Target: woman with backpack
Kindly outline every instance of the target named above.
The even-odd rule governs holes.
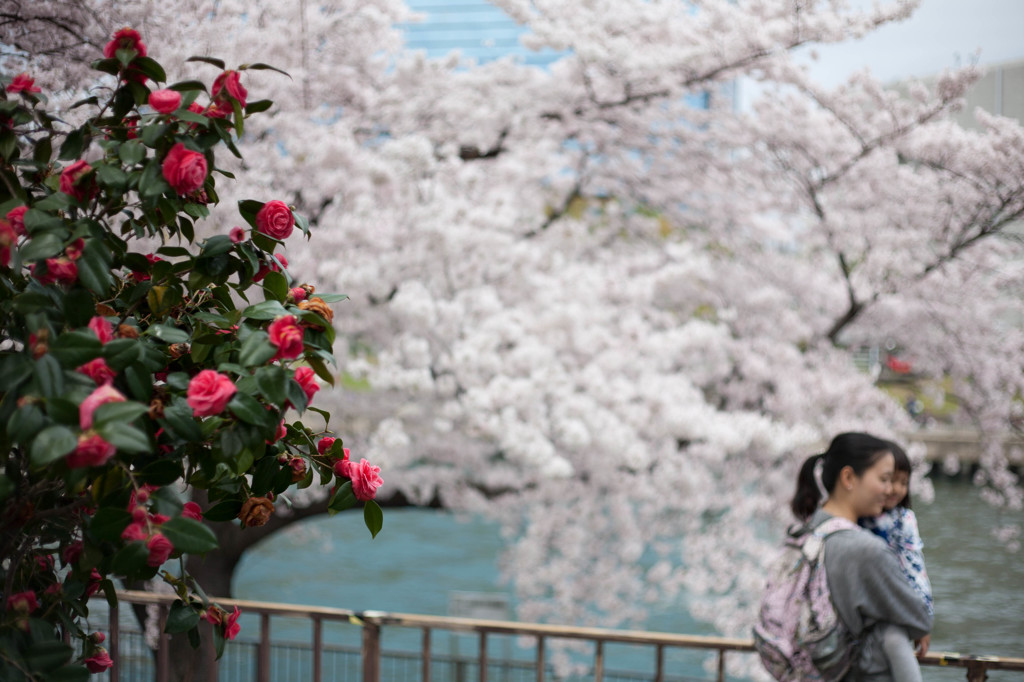
[[[835,437],[825,453],[809,457],[801,468],[791,509],[809,533],[831,519],[844,519],[851,523],[823,538],[824,566],[828,589],[839,620],[857,643],[858,650],[852,661],[852,669],[840,679],[862,682],[882,682],[921,679],[916,660],[890,661],[883,647],[886,632],[893,626],[900,628],[914,641],[921,641],[922,654],[926,652],[928,635],[933,621],[931,611],[905,576],[896,555],[880,537],[855,525],[860,518],[880,516],[892,491],[895,463],[890,443],[865,433],[842,433]]]

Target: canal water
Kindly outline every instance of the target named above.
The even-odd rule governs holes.
[[[478,518],[460,518],[445,512],[409,509],[386,511],[383,532],[372,541],[357,513],[311,519],[261,544],[245,556],[236,574],[235,589],[238,598],[346,608],[441,615],[466,615],[450,611],[458,600],[492,598],[500,607],[488,609],[487,617],[514,617],[514,613],[501,614],[500,603],[514,603],[512,587],[500,580],[497,558],[504,547],[497,524]],[[1024,657],[1024,551],[1009,553],[991,532],[1009,522],[1024,524],[1024,514],[995,509],[985,504],[968,482],[938,479],[934,503],[915,505],[926,547],[925,556],[934,591],[936,614],[931,650],[978,654]],[[653,612],[647,628],[687,634],[716,634],[708,625],[694,620],[682,608]],[[275,620],[273,637],[308,642],[309,625]],[[475,650],[474,640],[452,637],[445,641],[439,633],[434,648],[469,654]],[[419,633],[392,635],[386,632],[384,646],[416,649]],[[926,668],[925,680],[964,680],[963,671]],[[649,667],[648,657],[627,653],[619,656],[621,665]],[[490,657],[529,656],[507,641]],[[243,630],[256,636],[257,621],[243,619]],[[326,637],[351,641],[353,633],[332,635]],[[994,674],[990,679],[1022,679]]]

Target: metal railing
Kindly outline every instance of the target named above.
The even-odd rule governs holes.
[[[223,598],[214,600],[228,609],[236,606],[245,613],[258,615],[260,623],[258,640],[248,646],[255,648],[255,674],[246,678],[269,682],[271,678],[271,650],[278,645],[271,642],[270,621],[271,616],[304,619],[311,623],[312,645],[307,649],[312,655],[311,681],[324,681],[324,652],[344,653],[343,648],[324,646],[323,625],[330,622],[348,623],[361,628],[360,666],[362,682],[381,682],[381,630],[384,626],[419,630],[421,652],[400,654],[402,658],[418,658],[419,678],[424,682],[431,682],[433,665],[440,661],[431,644],[433,632],[440,631],[476,636],[477,644],[474,666],[478,682],[488,682],[489,662],[488,640],[493,635],[528,637],[536,641],[534,662],[516,662],[517,667],[530,666],[537,682],[547,679],[546,645],[549,640],[580,640],[594,644],[594,660],[590,677],[596,682],[605,682],[606,644],[642,645],[653,650],[654,682],[669,682],[665,669],[665,654],[668,649],[704,650],[717,652],[717,681],[725,681],[727,653],[750,653],[754,651],[752,640],[720,637],[568,626],[372,611],[356,611],[345,609],[262,602]],[[921,665],[964,668],[968,682],[982,682],[991,670],[1024,672],[1024,658],[992,657],[933,652],[920,659]],[[157,605],[161,610],[161,622],[165,617],[175,595],[122,590],[118,594],[119,604]],[[109,645],[114,666],[109,670],[111,682],[120,682],[123,666],[118,654],[121,637],[119,607],[113,607],[109,615]],[[168,635],[162,633],[155,655],[155,680],[165,682],[169,679]],[[218,680],[218,663],[210,659],[208,669],[214,680]]]

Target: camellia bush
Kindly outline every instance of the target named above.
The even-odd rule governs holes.
[[[270,100],[251,101],[243,84],[246,69],[273,69],[261,63],[230,69],[214,58],[194,58],[220,70],[209,85],[197,79],[169,84],[161,65],[150,57],[138,31],[118,30],[94,66],[98,73],[96,94],[74,105],[85,121],[74,127],[47,113],[43,96],[30,73],[7,80],[0,102],[0,445],[5,454],[0,474],[0,679],[74,680],[112,665],[101,634],[86,629],[90,598],[101,590],[116,604],[115,585],[162,578],[178,595],[164,626],[168,633],[185,633],[197,647],[201,620],[212,623],[217,653],[238,631],[238,612],[218,607],[186,573],[183,556],[209,552],[218,546],[212,523],[264,524],[293,487],[330,486],[332,513],[362,503],[367,527],[374,536],[382,528],[382,510],[373,500],[380,482],[379,467],[351,460],[341,441],[326,432],[329,414],[311,406],[321,380],[332,384],[333,303],[345,299],[291,279],[281,250],[297,229],[309,237],[308,223],[280,199],[239,201],[239,225],[213,225],[197,238],[197,225],[218,201],[217,185],[234,177],[217,167],[215,152],[226,150],[238,157],[246,118],[272,107]],[[322,416],[325,430],[317,431],[296,418],[313,411]]]

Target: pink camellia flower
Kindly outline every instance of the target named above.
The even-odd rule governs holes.
[[[28,73],[21,73],[14,77],[5,90],[9,93],[19,93],[23,92],[30,93],[38,93],[42,90],[35,85],[34,78],[30,77]]]
[[[230,230],[229,235],[230,240],[235,244],[240,243],[246,239],[246,235],[245,231],[242,227],[236,226]]]
[[[116,452],[116,447],[94,432],[87,432],[80,435],[75,450],[66,457],[66,461],[69,468],[80,468],[96,466],[100,466],[107,462]]]
[[[347,479],[351,478],[351,469],[354,465],[350,459],[350,452],[348,448],[343,448],[343,454],[342,458],[336,461],[333,466],[333,471],[338,477]]]
[[[279,349],[273,359],[292,359],[300,356],[303,351],[303,328],[298,325],[295,316],[289,315],[276,318],[267,328],[270,338],[270,342]]]
[[[65,254],[67,258],[73,261],[76,261],[84,255],[84,247],[85,249],[84,239],[78,238],[65,248]]]
[[[295,379],[301,386],[307,397],[307,402],[311,404],[315,394],[321,388],[316,381],[314,369],[307,367],[299,367],[295,373]]]
[[[151,92],[148,99],[148,103],[153,109],[159,113],[166,114],[170,113],[178,109],[181,103],[182,98],[180,93],[176,91],[167,89],[160,89]]]
[[[187,402],[193,410],[194,416],[201,417],[216,415],[222,412],[233,395],[237,392],[237,388],[230,378],[213,370],[206,369],[201,371],[191,379],[187,391]]]
[[[42,284],[46,285],[56,283],[70,285],[77,281],[78,275],[78,268],[76,263],[72,260],[66,257],[59,257],[57,258],[49,258],[45,260],[46,269],[44,273],[37,275],[36,272],[35,264],[30,265],[30,271],[37,280]]]
[[[10,210],[6,215],[6,218],[18,236],[23,236],[26,234],[26,230],[24,222],[24,215],[28,208],[29,207],[23,205]]]
[[[101,316],[93,316],[88,323],[88,328],[93,331],[103,345],[114,339],[114,331],[113,326],[108,320]]]
[[[112,667],[113,663],[106,649],[98,647],[93,654],[84,661],[87,668],[91,673],[101,673]]]
[[[34,591],[30,590],[9,595],[7,602],[7,610],[26,614],[34,612],[39,606],[38,600]]]
[[[109,42],[105,45],[103,53],[105,58],[115,58],[117,49],[126,49],[133,50],[137,53],[136,56],[143,57],[147,55],[147,50],[145,45],[142,41],[139,32],[130,28],[126,27],[117,31]]]
[[[237,636],[240,631],[240,626],[237,622],[241,613],[236,605],[232,614],[227,614],[227,619],[224,625],[224,638],[227,640],[232,640]]]
[[[318,453],[322,455],[329,450],[336,440],[334,437],[326,436],[319,441],[317,445]]]
[[[238,101],[242,108],[246,107],[247,90],[240,84],[240,72],[232,70],[226,70],[215,79],[212,88],[212,96],[217,99],[224,100],[226,95]]]
[[[92,379],[98,385],[103,385],[112,383],[116,375],[103,358],[96,358],[78,367],[76,371],[85,375]]]
[[[272,200],[265,203],[257,213],[255,220],[259,231],[275,239],[284,240],[292,234],[295,223],[294,215],[288,205],[279,200]]]
[[[290,293],[292,297],[296,302],[300,302],[306,299],[308,294],[305,288],[299,287],[295,287],[290,289]]]
[[[198,152],[186,149],[183,143],[179,142],[172,147],[163,161],[162,172],[164,177],[178,195],[187,195],[202,188],[207,175],[207,162],[205,156]]]
[[[368,501],[374,499],[378,488],[382,485],[383,481],[379,475],[380,467],[371,465],[367,460],[361,459],[358,464],[352,464],[349,468],[349,475],[351,479],[353,492],[357,499],[361,501]]]
[[[188,518],[198,521],[203,521],[202,511],[200,505],[192,500],[184,504],[181,516],[187,518]]]
[[[9,265],[11,256],[11,247],[17,243],[18,233],[8,220],[0,220],[0,265],[6,267]]]
[[[145,541],[149,535],[148,530],[144,522],[135,522],[128,525],[121,534],[121,539],[127,541]]]
[[[151,275],[145,271],[140,271],[132,270],[132,277],[136,282],[148,281],[151,279]],[[145,257],[151,266],[158,262],[162,262],[164,260],[152,253],[147,253]]]
[[[99,591],[103,578],[103,577],[96,568],[92,568],[90,572],[89,581],[85,590],[85,595],[87,598],[92,596]]]
[[[83,431],[90,429],[93,423],[93,414],[99,406],[108,403],[125,401],[126,397],[119,391],[115,388],[109,385],[101,385],[94,390],[81,404],[79,408],[80,416],[80,426]]]
[[[61,558],[64,565],[69,565],[77,562],[83,550],[83,543],[81,540],[77,540],[64,547],[61,551]]]
[[[95,191],[92,173],[93,169],[85,160],[78,160],[62,170],[59,185],[60,191],[71,196],[80,201],[90,197]]]
[[[158,532],[153,534],[145,544],[149,552],[147,563],[150,567],[158,567],[166,561],[174,550],[172,543],[162,534]]]
[[[216,100],[203,110],[202,109],[202,114],[209,118],[222,119],[229,117],[233,112],[233,107],[227,101],[221,100]]]
[[[203,114],[203,108],[198,102],[192,101],[189,105],[187,109],[190,113]]]

